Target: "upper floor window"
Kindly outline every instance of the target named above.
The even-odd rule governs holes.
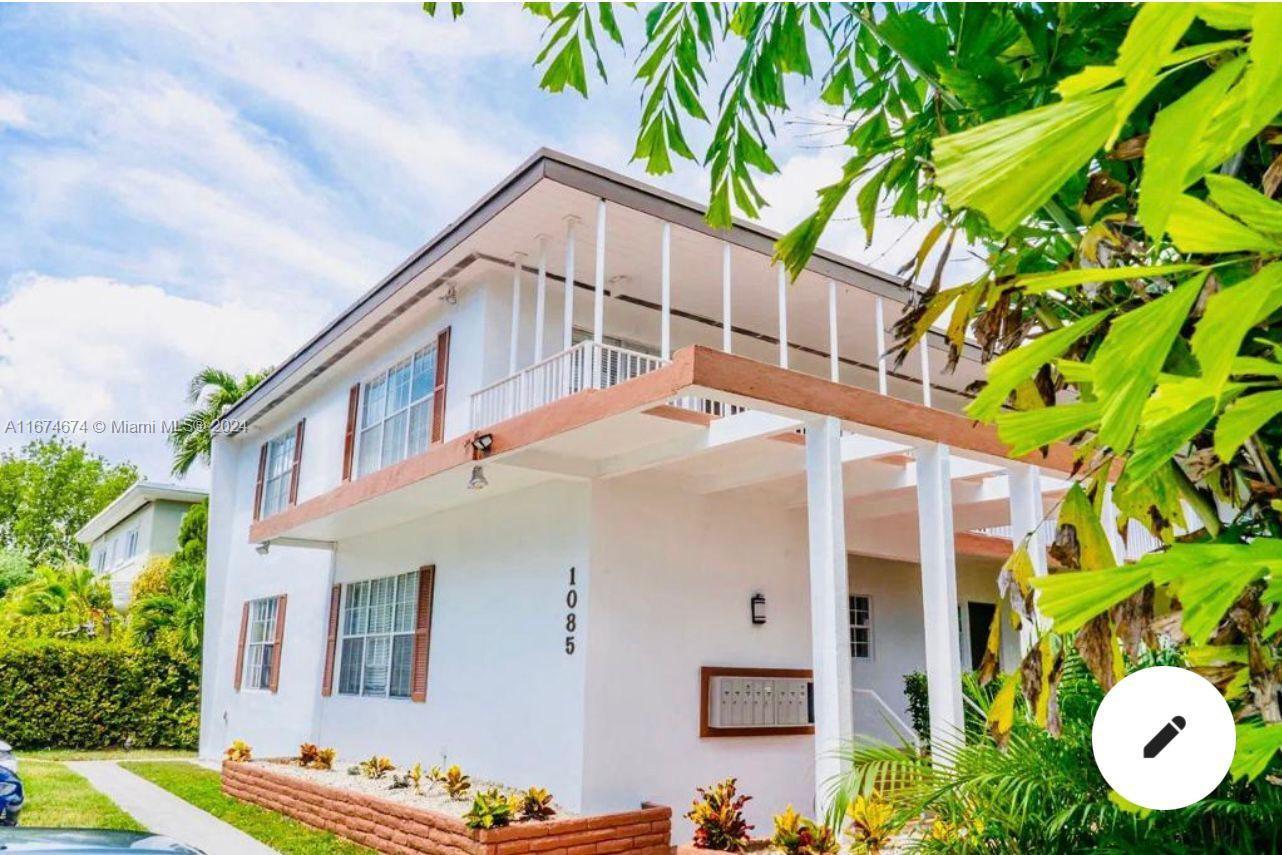
[[[108,556],[106,544],[102,544],[95,551],[92,560],[93,569],[97,572],[102,573],[106,568],[106,564]]]
[[[139,528],[135,526],[126,533],[124,537],[124,553],[121,560],[126,561],[134,557],[138,552],[139,532]]]
[[[277,624],[280,597],[271,597],[250,601],[249,606],[247,633],[245,639],[243,685],[251,689],[270,690],[274,688],[273,671],[279,661],[274,651],[277,641]]]
[[[437,344],[433,343],[371,380],[362,384],[357,459],[357,477],[361,476],[398,462],[426,450],[433,437],[434,393],[437,381]]]
[[[260,506],[260,517],[266,517],[283,509],[289,504],[295,452],[296,430],[292,428],[286,432],[270,440],[266,446]]]
[[[414,645],[414,635],[418,619],[419,572],[410,572],[396,576],[346,584],[342,623],[342,639],[338,690],[339,694],[410,697],[412,688]]]

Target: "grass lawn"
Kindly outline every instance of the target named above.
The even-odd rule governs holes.
[[[232,825],[285,855],[325,855],[332,852],[341,855],[367,855],[371,850],[308,826],[269,810],[234,799],[222,793],[219,773],[190,763],[131,761],[120,764],[125,768],[165,789],[197,807]]]
[[[84,778],[61,763],[30,759],[25,752],[20,761],[20,773],[25,789],[25,806],[21,816],[21,825],[30,827],[100,828],[129,830],[144,830],[135,820],[116,806],[112,801],[92,787]]]
[[[60,761],[93,760],[144,760],[169,758],[174,759],[194,759],[196,755],[195,751],[164,749],[138,750],[114,749],[90,750],[66,749],[39,749],[16,751],[20,764],[27,758]]]

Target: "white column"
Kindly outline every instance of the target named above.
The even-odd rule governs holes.
[[[546,312],[546,282],[547,260],[547,235],[541,233],[537,238],[539,255],[537,272],[534,353],[534,363],[542,362],[544,354],[544,347]]]
[[[606,203],[603,198],[598,200],[596,230],[593,327],[593,341],[599,345],[603,340],[603,318],[605,274],[606,207]]]
[[[575,277],[575,232],[579,219],[572,215],[566,217],[565,273],[563,307],[563,350],[568,350],[573,343],[574,305]]]
[[[929,331],[921,338],[918,346],[920,359],[920,368],[922,384],[922,394],[923,404],[928,407],[932,406],[929,355],[927,338]]]
[[[1126,543],[1119,529],[1118,522],[1119,515],[1118,509],[1113,500],[1113,484],[1106,482],[1103,486],[1104,493],[1101,511],[1101,524],[1113,551],[1116,563],[1120,565],[1126,560]]]
[[[1007,467],[1011,527],[1012,533],[1012,545],[1020,543],[1025,537],[1029,538],[1028,551],[1035,576],[1044,576],[1047,572],[1047,560],[1046,545],[1041,533],[1041,525],[1044,512],[1042,494],[1040,488],[1040,474],[1036,466],[1017,462]],[[1032,646],[1038,634],[1035,626],[1023,625],[1020,631],[1021,652],[1027,652]]]
[[[781,263],[777,264],[778,295],[778,327],[779,349],[779,363],[781,368],[788,368],[787,302],[787,283],[785,266]]]
[[[837,283],[833,280],[828,280],[828,312],[830,363],[830,379],[834,382],[840,382],[840,366],[838,348],[837,297]]]
[[[510,332],[509,363],[509,375],[516,373],[518,362],[519,331],[521,308],[521,272],[526,254],[517,252],[513,257],[512,304]]]
[[[667,360],[671,355],[671,286],[670,263],[670,246],[671,228],[669,222],[663,222],[661,232],[661,319],[660,342],[660,358]]]
[[[928,685],[931,741],[934,746],[957,744],[964,736],[960,665],[960,647],[951,492],[951,482],[948,447],[937,443],[922,444],[915,450],[925,641],[926,670]]]
[[[723,242],[722,263],[722,298],[723,332],[722,338],[723,352],[732,353],[732,311],[731,286],[732,278],[731,255],[731,246],[729,242]]]
[[[877,363],[878,389],[880,394],[886,395],[888,390],[887,381],[887,372],[885,358],[886,345],[885,336],[884,307],[883,300],[879,295],[875,300],[875,327]]]
[[[806,423],[806,458],[812,648],[814,684],[816,814],[822,815],[827,808],[826,793],[833,778],[846,772],[846,764],[836,751],[853,736],[852,686],[848,628],[848,571],[844,523],[843,479],[841,452],[841,421],[832,417],[819,417]]]

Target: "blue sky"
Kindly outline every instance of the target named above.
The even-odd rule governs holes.
[[[461,21],[432,20],[413,4],[390,6],[0,6],[0,373],[0,450],[20,445],[33,435],[4,430],[15,419],[160,420],[181,414],[186,380],[204,363],[241,371],[277,362],[540,146],[550,146],[700,199],[707,182],[692,164],[657,180],[629,161],[639,92],[629,84],[630,59],[612,45],[606,53],[615,73],[590,99],[541,93],[531,64],[543,24],[514,5],[470,6]],[[784,229],[808,211],[815,189],[836,177],[842,156],[836,135],[814,138],[810,126],[784,123],[775,152],[783,173],[761,182],[771,205],[761,219]],[[916,247],[900,223],[887,223],[869,250],[851,223],[838,223],[824,244],[891,270]],[[158,436],[78,436],[109,457],[134,460],[151,479],[168,479],[168,453]],[[805,87],[796,89],[797,119],[823,119],[828,113]],[[630,47],[636,46],[639,15],[629,14]]]

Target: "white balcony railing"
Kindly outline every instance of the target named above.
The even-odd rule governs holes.
[[[568,349],[549,357],[471,395],[471,424],[473,429],[489,426],[553,402],[586,389],[604,389],[641,376],[662,367],[667,362],[656,356],[589,341],[585,341]]]

